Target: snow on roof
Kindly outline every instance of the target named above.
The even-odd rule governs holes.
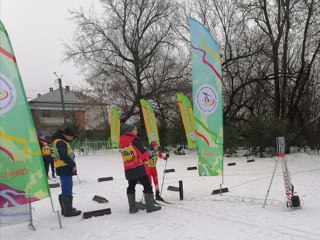
[[[53,90],[45,94],[33,99],[28,102],[32,103],[54,103],[61,102],[60,88],[55,90]],[[66,90],[64,87],[63,89],[63,93],[64,101],[66,104],[71,103],[79,103],[81,102],[79,98],[75,95],[75,93],[69,90]]]

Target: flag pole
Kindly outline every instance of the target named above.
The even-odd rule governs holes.
[[[36,229],[33,223],[32,209],[31,202],[29,202],[29,206],[30,220],[29,218],[30,222],[28,226],[31,228],[32,231],[36,231]]]
[[[222,179],[220,186],[220,197],[222,194],[222,186],[224,182],[224,170],[222,173],[222,177],[221,181]]]
[[[167,165],[168,160],[167,158],[165,165],[165,167],[163,173],[163,177],[161,187],[160,197],[162,195],[162,191],[165,177]]]
[[[50,198],[52,209],[53,212],[56,213],[57,213],[58,222],[59,224],[59,228],[62,229],[62,225],[60,211],[59,210],[55,211],[53,202],[51,194],[51,191],[50,194]]]

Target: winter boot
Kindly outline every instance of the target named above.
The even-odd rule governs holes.
[[[140,210],[136,207],[135,194],[127,194],[129,206],[129,213],[132,214],[133,214],[139,211]]]
[[[154,197],[153,193],[144,193],[145,200],[146,204],[146,209],[148,213],[162,209],[161,208],[161,206],[155,206],[154,203]]]
[[[62,201],[63,196],[62,195],[61,193],[58,197],[60,206],[61,208],[61,215],[65,216],[64,215],[64,209]]]
[[[59,202],[61,209],[61,215],[65,216],[64,215],[64,207],[62,201],[62,199],[63,197],[61,193],[58,197],[59,197],[58,200],[59,198]],[[73,208],[73,211],[76,211],[76,208]]]
[[[157,190],[155,196],[156,200],[160,201],[164,201],[164,199],[160,196],[160,192],[158,191]]]
[[[80,210],[76,210],[72,205],[73,205],[73,197],[71,196],[62,196],[62,201],[64,212],[64,216],[67,217],[77,216],[81,214],[81,212]]]

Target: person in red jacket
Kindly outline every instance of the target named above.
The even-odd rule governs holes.
[[[120,137],[120,143],[121,153],[123,161],[125,173],[125,176],[128,181],[127,196],[128,197],[129,209],[130,214],[138,213],[138,208],[136,207],[135,194],[135,187],[138,181],[142,184],[144,189],[143,191],[146,204],[146,209],[148,213],[151,212],[156,211],[161,209],[161,206],[154,206],[154,198],[152,188],[147,174],[148,170],[148,167],[146,163],[149,159],[149,155],[148,151],[137,136],[138,132],[137,128],[133,125],[129,124],[125,124],[121,126],[123,134]]]
[[[50,162],[53,162],[52,154],[51,153],[51,149],[47,141],[46,140],[45,135],[43,131],[39,131],[38,134],[38,139],[42,155],[42,157],[44,162],[45,170],[48,178],[48,175]],[[53,174],[55,173],[53,172],[52,172]]]
[[[156,200],[163,201],[164,201],[162,197],[160,196],[160,192],[158,180],[158,175],[156,166],[158,158],[163,158],[161,159],[167,160],[169,156],[169,155],[167,152],[165,157],[162,153],[159,149],[159,148],[158,144],[154,141],[152,141],[149,147],[149,150],[153,153],[151,154],[150,155],[150,160],[148,161],[148,165],[150,172],[149,178],[151,185],[152,183],[152,178],[154,183],[156,191],[156,195],[155,196]]]

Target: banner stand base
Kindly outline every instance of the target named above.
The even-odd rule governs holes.
[[[59,224],[59,228],[62,229],[61,216],[59,211],[56,211],[58,219]]]
[[[223,188],[222,189],[222,184],[220,184],[220,188],[212,191],[212,195],[220,194],[218,195],[222,196],[222,193],[229,192],[229,189],[227,187]]]
[[[29,223],[28,226],[32,231],[36,231],[36,230],[35,226],[31,223]]]
[[[51,193],[50,195],[50,199],[53,213],[57,213],[58,222],[59,224],[59,228],[62,229],[61,215],[60,214],[59,210],[57,211],[55,211],[52,198]]]
[[[30,219],[29,218],[30,224],[29,222],[28,226],[32,231],[36,231],[36,229],[34,225],[33,224],[32,209],[31,203],[29,203],[29,207]]]

